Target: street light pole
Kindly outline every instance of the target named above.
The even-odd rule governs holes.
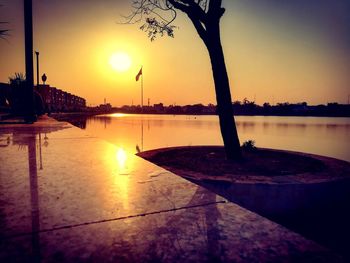
[[[26,84],[25,97],[27,104],[25,116],[25,121],[31,123],[37,120],[36,119],[34,108],[34,93],[33,86],[34,88],[33,65],[33,33],[32,10],[32,0],[24,0],[24,20],[25,42],[25,60],[26,80]]]
[[[37,51],[35,51],[36,57],[36,64],[37,70],[36,69],[37,73],[36,71],[37,75],[37,88],[39,88],[39,52]]]

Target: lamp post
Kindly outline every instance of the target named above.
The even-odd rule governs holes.
[[[35,51],[36,57],[36,68],[37,68],[36,70],[37,72],[36,71],[37,75],[36,73],[37,77],[36,75],[37,79],[37,88],[39,88],[39,52],[37,51]]]
[[[34,107],[34,92],[33,87],[34,89],[33,65],[33,33],[32,10],[32,0],[24,0],[24,20],[25,42],[25,60],[26,82],[25,94],[26,102],[26,112],[24,117],[26,122],[31,123],[36,121],[36,117]]]
[[[44,73],[42,76],[42,80],[44,84],[45,85],[47,78],[46,74]]]

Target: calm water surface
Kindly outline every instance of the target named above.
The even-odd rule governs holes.
[[[154,115],[118,114],[93,116],[86,121],[86,129],[89,134],[102,138],[131,153],[136,153],[137,149],[144,150],[171,146],[208,145],[223,145],[219,129],[218,116]],[[350,161],[350,118],[303,117],[247,116],[237,116],[236,123],[241,143],[247,140],[255,140],[257,147],[262,147],[298,151],[328,156]]]

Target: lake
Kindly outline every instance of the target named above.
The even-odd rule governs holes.
[[[218,116],[158,115],[118,114],[102,115],[90,117],[82,125],[89,134],[108,141],[128,152],[135,153],[139,150],[147,150],[164,147],[175,146],[206,145],[222,145]],[[327,156],[350,161],[350,118],[306,117],[248,116],[236,116],[236,123],[241,144],[247,140],[254,140],[257,147],[271,148],[304,152]]]

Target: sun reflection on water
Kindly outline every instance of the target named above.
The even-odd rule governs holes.
[[[132,173],[134,166],[133,156],[127,151],[120,147],[111,146],[106,151],[106,155],[107,164],[112,172],[111,181],[112,186],[114,190],[116,200],[123,204],[124,209],[129,210],[129,199],[130,177]]]
[[[115,117],[123,117],[127,116],[127,114],[121,113],[113,113],[115,114],[111,114],[110,116]]]
[[[121,148],[120,147],[117,151],[116,156],[117,161],[119,166],[119,168],[124,169],[125,169],[127,160],[127,154],[125,150]]]

